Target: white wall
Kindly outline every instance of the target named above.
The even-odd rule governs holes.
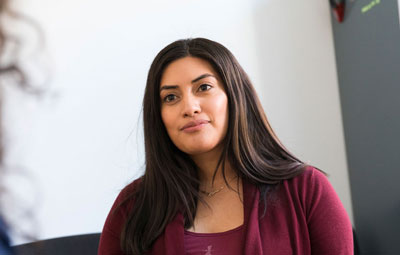
[[[352,214],[345,156],[328,1],[281,1],[211,0],[137,1],[117,0],[111,1],[79,0],[18,0],[18,7],[39,22],[46,35],[47,49],[52,60],[52,78],[49,90],[53,96],[35,103],[14,91],[8,91],[7,114],[8,135],[12,141],[8,162],[24,166],[35,187],[22,186],[15,181],[15,186],[30,193],[35,190],[33,211],[40,227],[35,229],[40,239],[100,231],[112,203],[121,188],[130,181],[140,175],[143,163],[143,146],[140,120],[141,103],[148,68],[156,53],[167,44],[177,39],[189,37],[205,37],[221,42],[233,52],[254,82],[272,124],[283,141],[295,154],[328,172],[331,180],[350,215]]]
[[[257,3],[255,14],[256,41],[258,54],[258,73],[262,74],[261,83],[263,88],[259,90],[262,95],[264,108],[270,121],[278,136],[291,151],[305,161],[325,171],[352,219],[352,210],[341,113],[332,31],[331,26],[329,1],[286,1],[272,0]]]

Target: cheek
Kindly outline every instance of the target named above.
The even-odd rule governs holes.
[[[169,111],[165,110],[166,109],[161,109],[161,118],[168,133],[169,135],[171,130],[172,130],[172,126],[171,126],[173,122],[172,117]]]
[[[225,129],[228,121],[229,112],[228,109],[228,101],[226,95],[224,95],[217,99],[214,105],[215,117],[217,122]]]
[[[171,108],[165,109],[162,108],[161,111],[161,118],[162,120],[168,135],[173,142],[174,143],[175,143],[179,134],[178,133],[178,127],[177,125],[178,121],[177,121],[175,112]]]
[[[223,110],[222,112],[221,110],[221,115],[222,113],[224,117],[222,121],[224,123],[220,123],[222,124],[222,130],[223,136],[224,138],[227,132],[228,127],[229,113],[229,112],[227,104],[226,104]]]

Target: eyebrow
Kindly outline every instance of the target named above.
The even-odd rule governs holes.
[[[178,88],[178,85],[164,85],[160,88],[160,92],[163,90],[175,89]]]
[[[204,78],[209,77],[214,77],[215,79],[215,76],[211,74],[206,73],[204,74],[203,74],[191,81],[191,83],[194,83]]]
[[[206,74],[203,74],[196,78],[191,81],[191,83],[194,83],[198,81],[207,77],[210,77],[217,78],[213,75],[208,73],[204,73]],[[160,87],[160,93],[163,90],[175,89],[179,87],[178,85],[164,85]]]

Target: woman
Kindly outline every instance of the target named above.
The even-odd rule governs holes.
[[[145,174],[126,187],[119,195],[106,221],[100,240],[99,254],[280,254],[352,254],[352,233],[350,221],[337,195],[323,174],[311,166],[307,166],[285,149],[271,129],[251,82],[232,54],[221,44],[202,38],[177,41],[167,46],[157,55],[150,68],[143,103],[144,129],[146,164]]]

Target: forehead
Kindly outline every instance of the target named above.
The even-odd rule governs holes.
[[[186,83],[190,83],[193,79],[198,77],[204,74],[211,74],[217,77],[217,73],[215,71],[212,67],[210,63],[205,60],[199,58],[193,57],[185,57],[174,61],[167,66],[164,71],[161,77],[161,85],[173,85],[171,84],[177,85]]]

